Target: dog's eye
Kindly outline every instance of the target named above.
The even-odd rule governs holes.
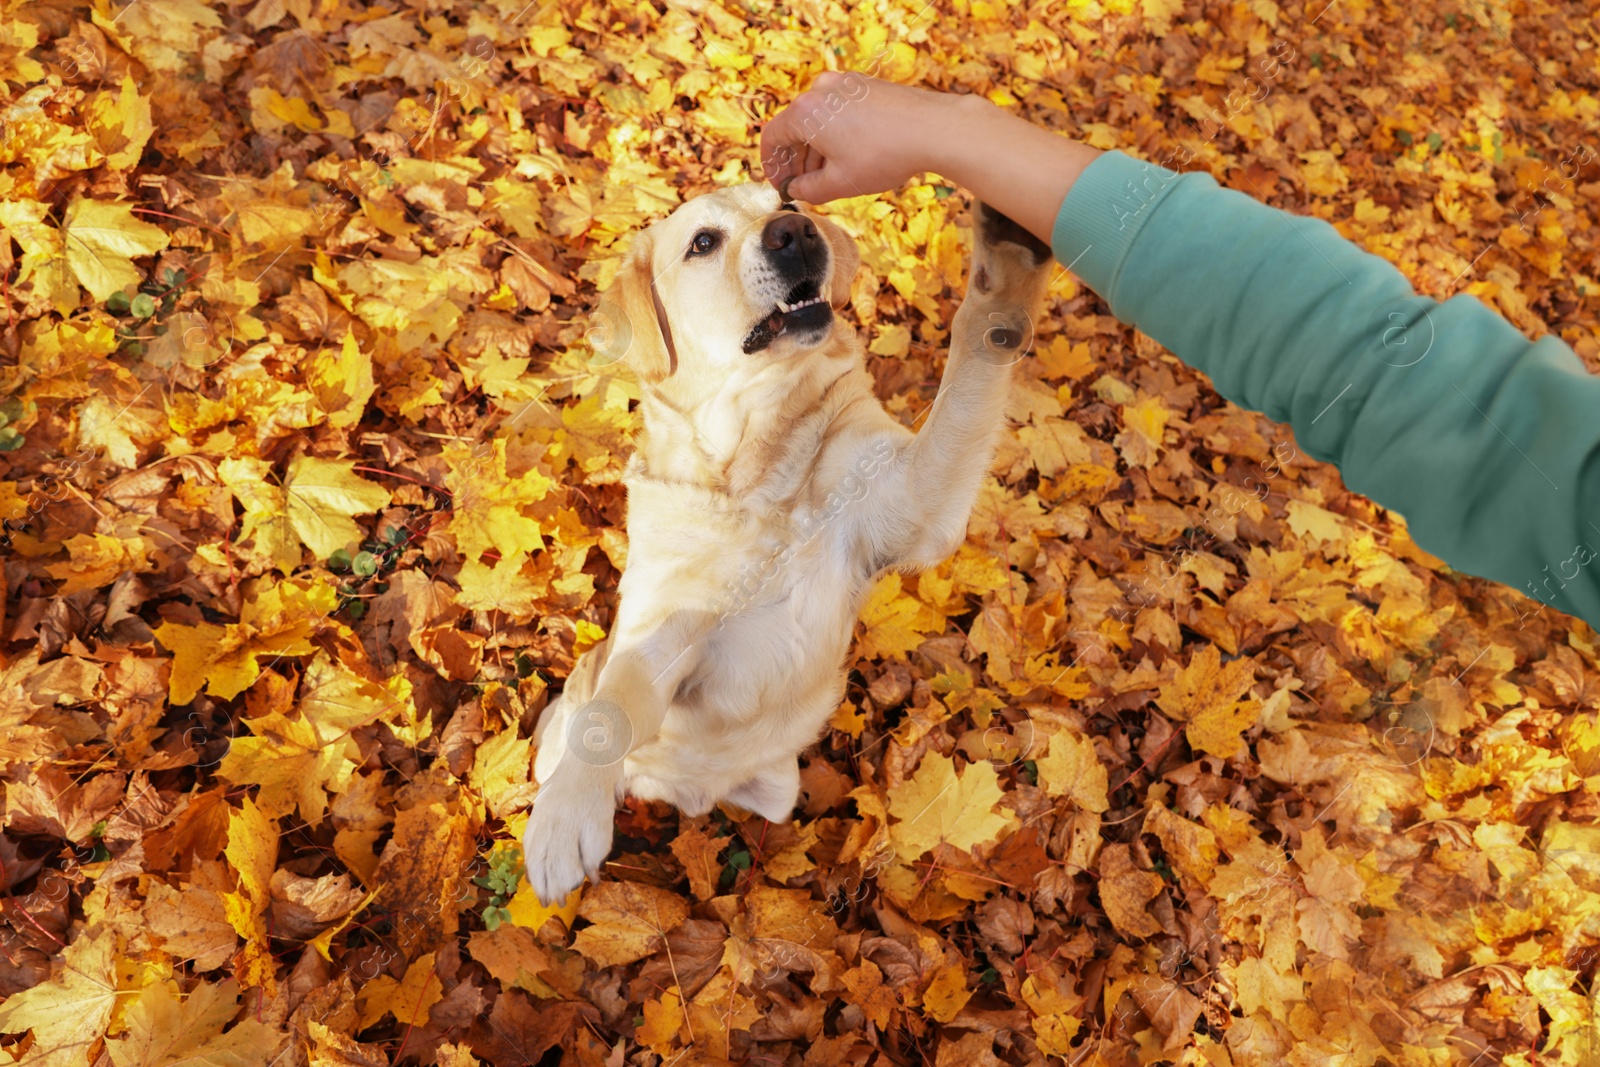
[[[692,239],[688,255],[706,255],[713,251],[720,242],[720,234],[714,231],[706,230],[697,233]]]

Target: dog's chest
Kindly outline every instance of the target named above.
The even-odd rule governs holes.
[[[710,621],[696,667],[680,689],[680,704],[704,710],[714,718],[739,719],[780,705],[824,701],[835,685],[867,581],[851,509],[861,495],[849,485],[814,494],[788,508],[761,508],[678,487],[630,485],[630,554],[620,591],[624,603],[635,597],[659,604],[662,610],[702,611]]]

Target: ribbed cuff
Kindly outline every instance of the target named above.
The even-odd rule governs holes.
[[[1181,173],[1114,151],[1106,151],[1080,174],[1062,204],[1052,229],[1052,250],[1058,261],[1067,266],[1110,304],[1116,314],[1115,289],[1124,260],[1135,238]]]

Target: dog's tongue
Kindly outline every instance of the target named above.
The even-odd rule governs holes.
[[[783,313],[779,310],[774,310],[764,324],[771,333],[775,335],[781,331],[783,323]]]

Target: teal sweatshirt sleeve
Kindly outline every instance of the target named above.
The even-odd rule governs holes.
[[[1476,298],[1460,294],[1441,303],[1417,294],[1397,268],[1352,244],[1323,220],[1289,214],[1219,185],[1206,173],[1179,173],[1110,151],[1091,163],[1073,185],[1054,223],[1053,254],[1107,301],[1116,318],[1137,327],[1209,377],[1223,397],[1291,426],[1303,451],[1338,468],[1347,487],[1404,516],[1416,543],[1460,571],[1500,581],[1600,629],[1600,378],[1588,373],[1574,352],[1555,335],[1531,342]]]

